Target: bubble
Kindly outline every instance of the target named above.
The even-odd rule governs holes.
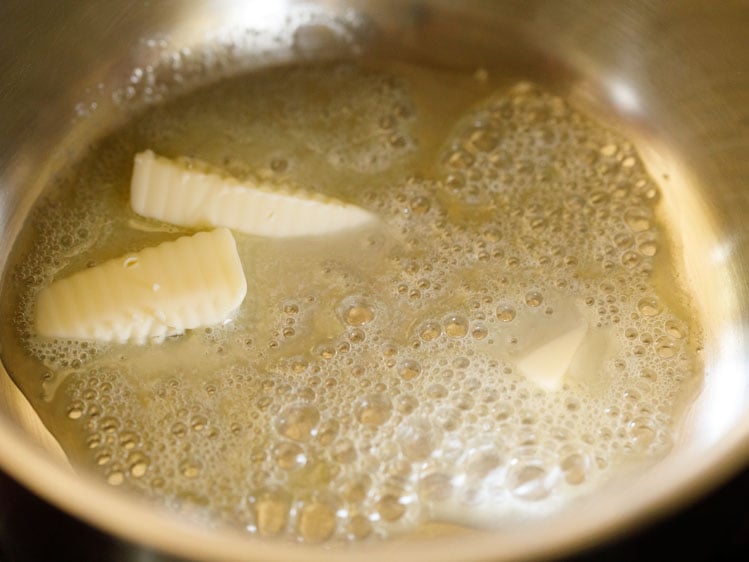
[[[196,460],[192,459],[188,459],[181,462],[179,468],[180,473],[185,477],[191,479],[197,478],[200,474],[203,468],[202,464]]]
[[[453,431],[459,428],[461,424],[461,416],[459,412],[452,408],[440,408],[435,415],[435,423],[445,431]]]
[[[397,411],[403,414],[407,415],[413,412],[417,407],[419,403],[417,399],[413,395],[409,394],[404,394],[396,397],[395,402]]]
[[[435,383],[428,386],[426,390],[428,396],[433,399],[438,399],[447,397],[449,393],[447,388],[443,384]]]
[[[106,417],[101,420],[100,424],[100,428],[104,433],[113,434],[118,430],[120,426],[120,422],[116,418],[110,417]]]
[[[296,443],[282,443],[277,446],[274,452],[276,463],[280,468],[287,471],[300,469],[306,465],[307,459],[302,448]]]
[[[500,401],[492,406],[491,412],[495,420],[500,421],[505,421],[511,418],[514,412],[514,409],[511,403],[507,401]]]
[[[340,424],[335,420],[327,420],[320,425],[317,432],[317,440],[321,445],[326,446],[332,443],[335,438],[338,434],[340,429]]]
[[[645,316],[650,317],[658,315],[662,310],[661,306],[657,299],[649,297],[641,299],[638,303],[638,311]]]
[[[385,396],[381,394],[370,394],[361,398],[357,403],[356,410],[356,414],[358,421],[364,424],[378,426],[383,424],[390,418],[392,411],[392,405],[390,400]]]
[[[491,387],[487,388],[481,389],[480,400],[485,403],[489,403],[494,402],[498,400],[500,396],[499,390],[495,387]]]
[[[311,402],[315,399],[316,395],[314,390],[308,387],[304,387],[297,391],[296,396],[299,400],[306,402]]]
[[[443,321],[445,332],[450,338],[461,338],[467,335],[469,324],[468,320],[463,315],[454,314],[446,317]]]
[[[673,357],[677,352],[677,347],[673,341],[666,337],[661,337],[655,342],[657,355],[662,358],[667,359]]]
[[[485,339],[488,335],[488,330],[485,325],[481,324],[482,323],[477,323],[472,327],[471,332],[472,337],[477,340],[481,340]]]
[[[580,485],[587,479],[587,475],[589,468],[589,460],[587,455],[580,451],[572,451],[563,455],[560,463],[560,467],[566,482],[573,485]]]
[[[274,172],[279,173],[286,171],[288,167],[288,161],[283,158],[277,158],[272,160],[271,159],[270,167]]]
[[[472,409],[475,403],[474,399],[472,395],[466,392],[461,392],[454,396],[453,402],[458,409],[467,411]]]
[[[457,369],[465,369],[470,365],[470,361],[467,357],[463,356],[459,356],[454,358],[451,365]]]
[[[463,169],[468,168],[475,162],[475,157],[469,152],[461,148],[457,148],[448,153],[446,160],[447,165],[451,168],[456,169]]]
[[[366,335],[364,331],[358,328],[353,328],[348,331],[348,337],[350,342],[356,344],[365,341]]]
[[[442,328],[440,324],[434,321],[430,321],[425,323],[421,328],[419,332],[421,339],[425,341],[430,341],[435,339],[440,336],[442,332]]]
[[[73,401],[70,405],[67,410],[67,415],[69,419],[74,420],[80,419],[83,414],[85,406],[82,402],[78,401]]]
[[[265,537],[277,536],[281,534],[285,531],[288,524],[291,505],[291,498],[289,494],[280,488],[269,488],[262,489],[252,494],[250,501],[258,534]]]
[[[345,323],[351,326],[361,326],[369,323],[374,319],[375,315],[374,308],[365,300],[357,298],[350,298],[345,300],[339,308],[339,312]]]
[[[543,295],[538,291],[531,291],[525,294],[525,300],[526,304],[530,307],[537,307],[541,305],[543,301]]]
[[[622,256],[621,261],[624,266],[631,269],[635,267],[640,264],[641,259],[640,255],[636,252],[632,251],[626,251]]]
[[[125,476],[123,472],[119,470],[112,470],[107,477],[107,483],[113,486],[119,486],[123,484],[125,479]]]
[[[415,214],[424,214],[429,211],[430,207],[430,202],[428,198],[421,196],[417,196],[411,200],[410,205],[411,211]]]
[[[655,371],[651,369],[647,368],[643,368],[641,372],[640,373],[641,378],[651,383],[656,381],[657,379],[657,375]]]
[[[128,457],[128,468],[130,476],[134,478],[142,478],[146,473],[150,464],[150,460],[147,456],[140,452],[133,452]]]
[[[140,441],[138,436],[131,432],[127,431],[124,431],[119,434],[118,440],[119,444],[122,448],[126,450],[130,450],[134,448],[138,445]]]
[[[506,478],[507,486],[512,495],[519,499],[527,501],[538,501],[547,497],[552,493],[559,476],[559,469],[548,457],[539,451],[533,452],[523,452],[511,459]]]
[[[409,459],[415,461],[422,461],[428,458],[432,455],[439,445],[442,437],[440,431],[426,420],[422,418],[409,420],[409,423],[401,427],[398,432],[398,442],[405,456]]]
[[[650,214],[642,208],[630,208],[625,211],[624,219],[631,230],[635,232],[642,232],[651,228],[651,221]]]
[[[103,450],[96,454],[95,457],[96,464],[99,466],[103,466],[107,464],[111,461],[112,457],[111,451],[107,450]]]
[[[496,133],[484,128],[481,128],[476,130],[470,135],[469,144],[476,150],[480,152],[490,152],[498,145],[499,139]]]
[[[399,370],[399,375],[405,380],[411,380],[417,377],[421,372],[421,366],[417,361],[413,360],[404,360],[401,364]]]
[[[452,173],[447,176],[446,181],[446,185],[453,191],[458,191],[462,190],[465,186],[465,180],[464,176],[460,173]]]
[[[502,322],[511,322],[516,317],[516,313],[515,309],[511,306],[507,305],[502,305],[497,308],[496,313],[497,318]]]
[[[381,519],[388,522],[393,522],[399,520],[406,512],[407,506],[411,499],[408,493],[401,488],[393,487],[388,490],[379,497],[375,503],[375,508]]]
[[[432,472],[422,477],[418,484],[418,489],[420,497],[428,501],[445,501],[453,494],[453,486],[451,476],[443,472]]]
[[[320,345],[316,351],[317,355],[323,359],[328,360],[333,358],[336,354],[335,348],[331,345]]]
[[[355,445],[350,439],[341,439],[333,444],[331,453],[332,457],[336,462],[344,464],[349,464],[355,461],[357,456]]]
[[[472,450],[465,461],[466,471],[466,475],[470,482],[474,482],[484,480],[497,472],[499,468],[503,466],[502,458],[494,446],[490,446]]]
[[[366,475],[359,475],[352,479],[345,482],[341,489],[342,498],[346,501],[354,504],[363,502],[367,497],[372,484],[372,479]]]
[[[195,415],[191,420],[191,427],[194,431],[199,432],[203,430],[207,426],[208,422],[207,417],[200,415]]]
[[[102,439],[100,435],[96,434],[92,434],[87,437],[86,442],[86,446],[90,449],[94,449],[98,448],[101,444]]]
[[[170,430],[173,435],[177,437],[181,437],[185,435],[187,431],[187,428],[185,424],[181,422],[177,422],[172,425]]]
[[[336,510],[334,506],[327,502],[316,500],[311,500],[303,504],[299,510],[297,522],[297,530],[300,537],[304,542],[313,543],[321,543],[326,541],[332,537],[335,532],[337,527]]]
[[[630,436],[630,441],[640,450],[647,448],[652,443],[656,436],[656,432],[648,418],[643,417],[639,417],[628,423],[628,432]]]
[[[656,241],[652,240],[647,240],[642,242],[638,246],[638,251],[643,255],[648,257],[652,257],[657,253],[658,249],[658,245]]]
[[[347,524],[346,531],[350,538],[354,540],[362,540],[370,536],[373,530],[372,524],[366,516],[361,514],[353,514],[350,518]]]
[[[292,440],[302,442],[308,441],[312,436],[320,419],[320,415],[317,409],[312,405],[301,403],[297,403],[288,406],[280,413],[276,420],[275,425],[276,429],[280,435]]]
[[[677,322],[673,320],[668,320],[665,324],[665,329],[668,335],[673,338],[677,339],[681,339],[685,337],[686,330]]]
[[[288,315],[294,315],[298,314],[300,309],[298,304],[289,302],[290,303],[285,303],[283,306],[283,312]]]

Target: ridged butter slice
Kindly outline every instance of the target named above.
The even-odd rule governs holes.
[[[219,323],[229,318],[245,297],[247,285],[234,239],[229,229],[222,228],[187,236],[114,259],[54,282],[39,293],[35,318],[38,335],[51,337],[105,341],[142,343],[149,339],[162,340],[165,336],[180,334],[187,330]]]
[[[131,207],[137,214],[181,226],[195,228],[223,226],[245,233],[277,238],[322,235],[362,226],[375,221],[375,215],[359,207],[317,194],[300,191],[292,193],[273,191],[261,188],[249,182],[240,183],[235,179],[207,171],[207,166],[196,161],[179,160],[174,161],[147,151],[136,154],[131,185]]]

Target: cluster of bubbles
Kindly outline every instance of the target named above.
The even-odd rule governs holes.
[[[87,257],[99,238],[107,235],[109,227],[105,218],[106,202],[91,191],[70,189],[74,181],[74,176],[64,174],[57,177],[53,183],[58,193],[40,199],[27,221],[28,226],[15,244],[23,250],[23,259],[12,260],[11,283],[6,283],[4,299],[16,303],[11,319],[11,326],[33,357],[42,362],[46,368],[40,373],[45,392],[52,392],[56,385],[56,373],[61,370],[80,367],[107,346],[91,342],[67,341],[53,341],[34,337],[33,323],[34,305],[38,292],[56,277],[68,274],[93,264]],[[39,380],[21,382],[21,387],[31,395],[39,394],[34,386]],[[12,352],[12,346],[7,349]]]
[[[573,111],[565,102],[528,84],[520,84],[464,111],[426,174],[393,173],[384,189],[360,189],[361,183],[339,186],[346,199],[378,212],[383,224],[381,233],[345,236],[353,250],[315,261],[306,242],[273,243],[241,238],[238,243],[251,281],[247,306],[231,324],[163,343],[174,354],[155,371],[142,350],[119,348],[83,358],[58,391],[53,406],[66,412],[59,431],[70,456],[100,473],[113,486],[133,490],[209,524],[228,524],[265,537],[286,537],[309,543],[387,538],[434,519],[490,527],[521,513],[546,513],[615,474],[618,467],[658,459],[669,450],[679,407],[696,375],[695,338],[668,293],[654,285],[652,271],[658,266],[676,286],[672,265],[663,256],[663,232],[653,213],[659,194],[629,142]],[[231,145],[244,143],[271,90],[284,93],[272,116],[295,128],[309,160],[327,154],[329,169],[372,172],[402,162],[418,146],[413,139],[391,143],[394,129],[406,139],[410,122],[421,117],[403,82],[384,73],[366,73],[343,64],[326,69],[331,83],[348,86],[327,88],[313,105],[302,103],[311,72],[302,68],[274,74],[264,86],[243,81],[222,85],[160,109],[162,118],[173,113],[189,123],[211,95],[222,100],[226,113],[214,118]],[[538,388],[517,369],[518,359],[581,320],[588,328],[571,373],[553,392]],[[68,342],[39,344],[30,336],[30,352],[48,363],[53,354],[73,361]],[[100,150],[131,159],[134,133],[125,131]],[[269,166],[274,173],[305,167],[304,161],[284,158]],[[163,121],[146,114],[139,126],[144,138]],[[233,163],[207,146],[208,159],[231,170]],[[171,118],[161,140],[184,134]],[[262,245],[284,256],[258,263]],[[62,263],[59,245],[44,243],[45,251]],[[42,284],[52,273],[31,260],[24,270],[43,269]],[[377,258],[359,250],[358,243],[377,249]],[[203,357],[209,367],[180,357]]]
[[[103,83],[87,89],[85,98],[74,108],[78,117],[87,117],[105,105],[102,95],[108,95],[115,107],[129,113],[191,91],[199,86],[212,83],[221,78],[229,78],[242,73],[299,59],[307,60],[311,59],[324,60],[358,52],[359,47],[356,38],[364,24],[361,17],[353,12],[334,14],[320,6],[293,6],[288,9],[280,22],[275,15],[259,14],[252,22],[230,21],[226,27],[210,30],[202,43],[179,44],[167,34],[159,34],[141,39],[134,47],[137,58],[152,62],[132,69],[126,83],[112,88]]]

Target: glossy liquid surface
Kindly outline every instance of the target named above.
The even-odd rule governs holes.
[[[645,171],[631,143],[571,109],[565,101],[530,84],[398,65],[339,64],[316,67],[283,68],[235,78],[150,110],[96,146],[42,197],[19,241],[4,298],[17,300],[14,341],[3,342],[4,363],[76,466],[91,469],[112,485],[132,490],[210,524],[226,523],[254,534],[311,542],[386,538],[435,520],[484,527],[552,511],[617,473],[661,458],[670,448],[681,411],[701,378],[696,352],[700,340],[669,250],[669,238],[659,217],[659,189]],[[128,346],[42,340],[32,332],[35,293],[54,279],[121,254],[190,232],[137,217],[127,206],[133,154],[147,148],[169,157],[194,156],[235,176],[322,192],[375,212],[382,219],[378,227],[319,239],[272,240],[235,234],[248,280],[248,296],[232,322],[152,345]],[[586,327],[559,390],[545,390],[527,379],[518,367],[529,354],[580,326]]]

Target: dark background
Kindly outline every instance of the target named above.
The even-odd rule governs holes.
[[[649,560],[714,561],[749,561],[749,467],[710,495],[677,514],[659,522],[647,529],[627,537],[621,537],[601,547],[566,560],[566,562],[583,562]],[[0,471],[0,562],[54,562],[58,561],[85,562],[144,562],[154,560],[153,553],[141,551],[136,555],[123,543],[108,537],[70,517],[62,516],[61,512],[35,497]]]

